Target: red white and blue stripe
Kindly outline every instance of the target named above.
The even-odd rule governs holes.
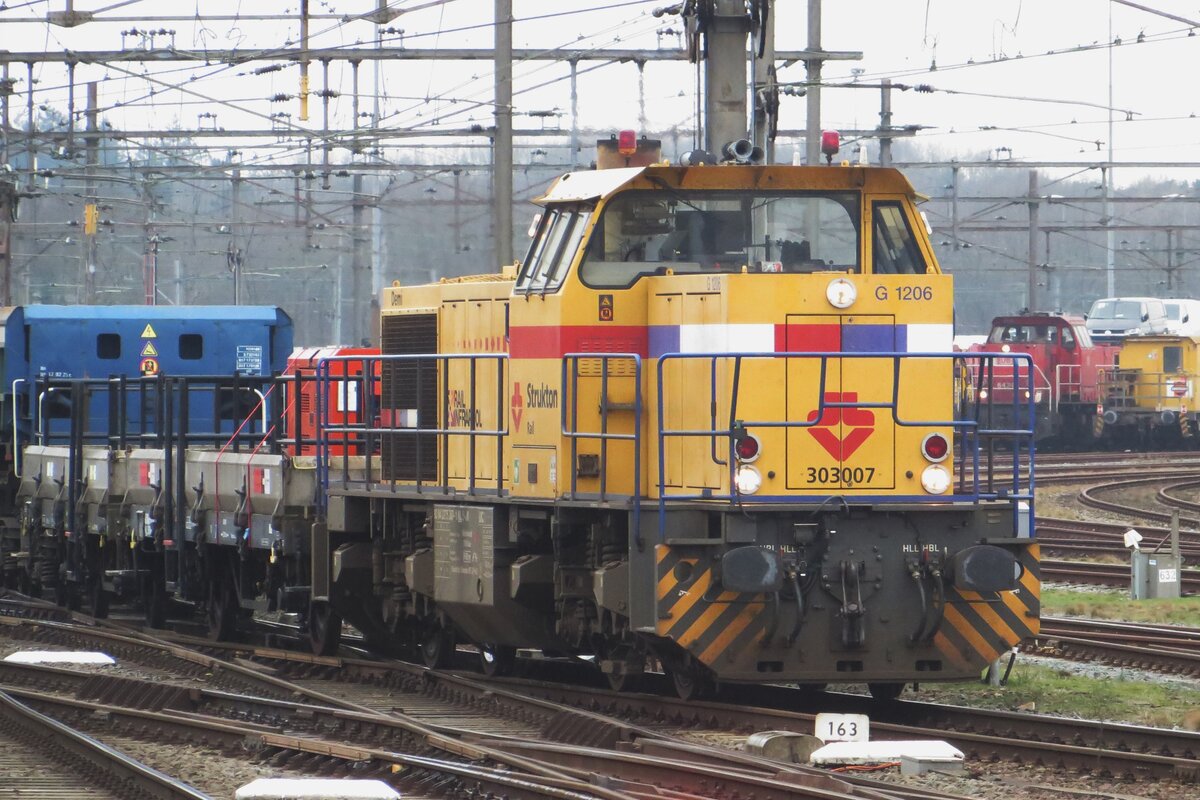
[[[510,355],[514,358],[557,358],[572,352],[628,352],[655,359],[667,353],[699,354],[808,352],[815,353],[859,352],[943,353],[952,351],[953,330],[951,324],[916,324],[758,323],[754,324],[702,324],[627,326],[596,325],[578,326],[516,326],[510,330]]]

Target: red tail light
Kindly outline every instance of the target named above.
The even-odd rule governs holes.
[[[924,457],[928,460],[934,462],[939,462],[945,459],[949,452],[949,443],[945,436],[937,432],[928,434],[923,440],[921,447]]]
[[[760,442],[756,437],[749,433],[743,431],[736,439],[734,446],[735,454],[740,462],[752,462],[759,456],[760,450]]]

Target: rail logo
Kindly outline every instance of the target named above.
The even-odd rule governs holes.
[[[520,382],[514,382],[514,387],[513,394],[510,400],[511,406],[511,415],[513,422],[513,430],[519,430],[524,408],[524,402]]]
[[[468,395],[461,390],[452,389],[448,390],[448,399],[449,427],[462,427],[474,429],[482,427],[481,414],[477,408],[469,407],[467,403]]]
[[[826,407],[816,425],[807,429],[810,435],[837,461],[842,462],[849,458],[873,434],[875,421],[874,413],[867,409],[847,407]],[[857,392],[836,393],[824,393],[824,403],[852,402],[857,400]],[[812,410],[806,420],[811,423],[817,420],[818,410]],[[849,431],[839,439],[835,430],[840,425]]]

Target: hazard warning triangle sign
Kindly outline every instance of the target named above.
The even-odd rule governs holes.
[[[157,335],[152,326],[148,323],[141,334],[141,338],[157,338]]]

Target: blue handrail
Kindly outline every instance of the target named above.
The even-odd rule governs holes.
[[[414,485],[418,492],[450,493],[447,451],[449,437],[466,437],[470,444],[467,494],[475,494],[478,490],[476,475],[476,440],[482,436],[496,439],[495,492],[497,496],[505,493],[503,482],[503,440],[508,434],[504,387],[507,379],[508,353],[458,353],[453,354],[413,354],[332,356],[318,360],[315,370],[317,401],[316,461],[320,491],[319,508],[325,509],[327,491],[332,483],[331,468],[338,456],[333,453],[333,445],[342,444],[341,489],[349,487],[351,442],[360,442],[365,461],[365,483],[372,484],[372,458],[377,444],[384,436],[437,437],[442,455],[434,484],[427,487],[421,462],[421,448],[417,446]],[[436,382],[441,391],[440,414],[441,424],[421,426],[419,419],[403,420],[393,416],[385,425],[375,419],[375,412],[401,409],[375,409],[375,389],[382,386],[382,369],[385,364],[436,364]],[[469,413],[468,427],[452,427],[449,422],[448,391],[444,390],[449,363],[465,361],[469,372],[466,402]],[[341,383],[340,390],[345,394],[351,381],[362,381],[361,413],[358,420],[335,424],[330,420],[329,395],[334,382]],[[479,398],[478,375],[482,364],[494,363],[496,376],[495,398],[496,428],[483,429],[473,415]],[[417,369],[415,390],[420,395],[423,370]],[[397,491],[398,483],[394,477],[389,481],[392,492]],[[334,364],[347,364],[337,374],[331,369]],[[360,373],[350,373],[349,364],[362,368]]]
[[[664,353],[658,359],[656,382],[658,421],[657,443],[659,528],[660,539],[664,536],[667,500],[716,500],[758,505],[774,503],[821,503],[829,499],[823,495],[746,496],[736,493],[734,446],[735,424],[747,428],[811,428],[820,424],[827,409],[888,409],[896,427],[947,427],[959,434],[961,460],[965,462],[969,453],[971,469],[970,492],[962,481],[956,494],[920,497],[925,502],[972,501],[1006,499],[1028,502],[1027,510],[1016,507],[1014,514],[1026,513],[1032,521],[1034,476],[1033,451],[1034,422],[1033,363],[1029,354],[972,352],[955,353],[866,352],[858,353],[800,352],[733,352],[725,353]],[[977,419],[921,420],[901,418],[899,407],[901,362],[916,359],[947,359],[957,362],[976,360],[990,362],[998,360],[1011,361],[1016,372],[1011,402],[1015,412],[1023,412],[1027,426],[1007,429],[985,427]],[[817,407],[808,421],[738,419],[737,405],[742,361],[768,359],[806,359],[818,361]],[[718,360],[733,361],[728,424],[726,428],[694,429],[667,429],[664,398],[668,389],[664,372],[670,361],[707,360],[715,367]],[[700,493],[666,494],[666,438],[671,437],[723,437],[727,438],[729,454],[728,467],[729,494],[718,494],[706,489]],[[888,359],[893,360],[891,399],[887,401],[827,400],[825,391],[829,360]],[[1013,475],[1011,485],[998,490],[982,491],[980,451],[983,440],[1007,439],[1012,446]],[[1028,452],[1028,489],[1022,492],[1021,453]],[[900,500],[899,496],[885,495],[880,500]],[[715,381],[710,402],[717,402]],[[1022,392],[1022,376],[1028,388]],[[1022,414],[1014,413],[1014,423]]]
[[[634,457],[633,492],[629,498],[632,509],[632,523],[636,545],[640,551],[643,546],[640,524],[641,496],[641,466],[642,450],[641,433],[643,406],[642,389],[642,357],[636,353],[567,353],[562,357],[561,378],[563,388],[560,419],[562,434],[571,441],[571,482],[570,497],[575,498],[578,492],[578,440],[600,440],[601,451],[599,461],[600,498],[602,502],[607,500],[607,449],[609,441],[632,441]],[[609,361],[626,360],[633,362],[634,408],[633,434],[612,433],[608,431],[608,412]],[[579,363],[580,359],[594,359],[601,361],[600,414],[600,432],[580,431],[578,425],[578,393]],[[571,397],[571,411],[568,416],[566,399]]]

